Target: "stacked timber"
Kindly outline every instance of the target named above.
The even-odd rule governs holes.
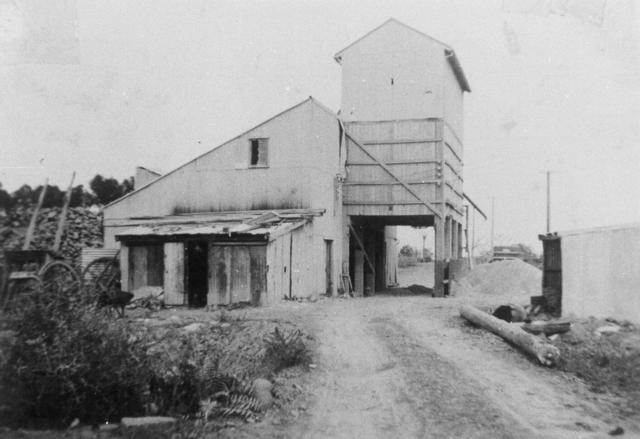
[[[68,210],[59,253],[65,258],[75,264],[80,264],[81,251],[82,247],[101,247],[103,243],[102,228],[102,213],[97,213],[87,208],[76,207]],[[4,250],[21,250],[25,239],[26,229],[34,210],[32,206],[18,206],[8,211],[5,217],[0,219],[0,244]],[[54,242],[59,219],[62,209],[54,206],[54,208],[44,208],[39,211],[32,240],[29,249],[51,249]]]

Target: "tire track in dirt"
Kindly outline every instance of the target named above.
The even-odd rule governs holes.
[[[403,327],[388,317],[381,317],[373,320],[371,324],[378,338],[390,353],[400,363],[404,375],[398,384],[402,384],[411,402],[410,407],[422,421],[419,433],[416,437],[461,438],[521,438],[538,437],[533,430],[523,425],[489,401],[481,388],[453,364],[446,360],[411,336]]]
[[[301,437],[310,438],[388,438],[421,437],[421,421],[412,408],[404,386],[402,373],[380,344],[366,321],[369,317],[349,304],[342,308],[334,307],[331,313],[324,316],[323,326],[318,335],[320,343],[317,374],[314,380],[312,414]]]

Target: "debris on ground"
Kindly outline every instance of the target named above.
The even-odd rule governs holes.
[[[614,326],[619,329],[603,332],[601,328],[613,327],[610,322],[602,319],[589,318],[587,319],[573,319],[571,325],[571,331],[559,335],[552,343],[560,350],[562,356],[559,365],[560,370],[574,374],[585,381],[593,391],[601,393],[606,392],[616,395],[624,395],[629,402],[627,407],[621,409],[629,414],[640,412],[640,376],[637,372],[640,368],[640,329],[631,324],[624,326]]]
[[[616,436],[625,434],[624,433],[624,429],[621,427],[619,426],[614,429],[610,431],[609,430],[609,435]]]
[[[422,285],[417,284],[413,284],[407,287],[392,287],[376,292],[376,295],[408,296],[421,295],[433,296],[433,289]]]
[[[415,294],[433,295],[433,289],[425,286],[423,285],[413,284],[407,287],[407,289],[408,289]]]
[[[126,307],[130,309],[140,308],[144,308],[152,311],[156,311],[161,310],[165,306],[163,301],[160,297],[152,295],[148,295],[134,300]]]
[[[604,334],[607,334],[616,333],[620,331],[621,327],[617,325],[605,325],[607,326],[602,326],[597,328],[594,332],[594,335],[598,336],[598,337]]]
[[[500,305],[492,314],[495,317],[510,323],[513,322],[523,322],[527,316],[527,313],[523,307],[519,305],[515,304]]]
[[[534,321],[529,323],[526,323],[521,326],[523,330],[532,334],[537,335],[543,334],[551,339],[551,336],[557,335],[568,332],[571,328],[571,322],[567,321]]]

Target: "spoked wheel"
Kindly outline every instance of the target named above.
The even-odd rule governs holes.
[[[50,288],[59,294],[72,295],[77,295],[81,288],[81,278],[72,266],[62,261],[51,261],[43,266],[39,273],[43,286],[48,289]]]
[[[55,260],[44,265],[39,272],[39,276],[42,283],[42,296],[38,299],[48,306],[55,306],[61,309],[70,309],[81,300],[81,279],[79,275],[72,266],[63,261]]]
[[[110,296],[115,292],[119,291],[120,273],[119,262],[117,258],[109,257],[102,257],[94,260],[86,267],[82,274],[82,281],[84,288],[84,295],[86,300],[93,304],[97,304],[100,297],[105,295]]]

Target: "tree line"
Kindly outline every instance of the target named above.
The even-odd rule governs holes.
[[[72,188],[70,200],[70,207],[90,206],[96,204],[105,205],[119,198],[125,194],[132,191],[134,186],[133,177],[125,179],[120,182],[112,177],[106,178],[98,174],[89,181],[89,188],[85,188],[84,185],[77,185]],[[18,206],[28,206],[36,203],[43,189],[42,185],[33,188],[29,185],[25,184],[11,194],[2,188],[2,183],[0,183],[0,208],[9,209]],[[44,197],[42,207],[46,208],[51,207],[62,207],[66,188],[62,189],[55,185],[48,185]]]

